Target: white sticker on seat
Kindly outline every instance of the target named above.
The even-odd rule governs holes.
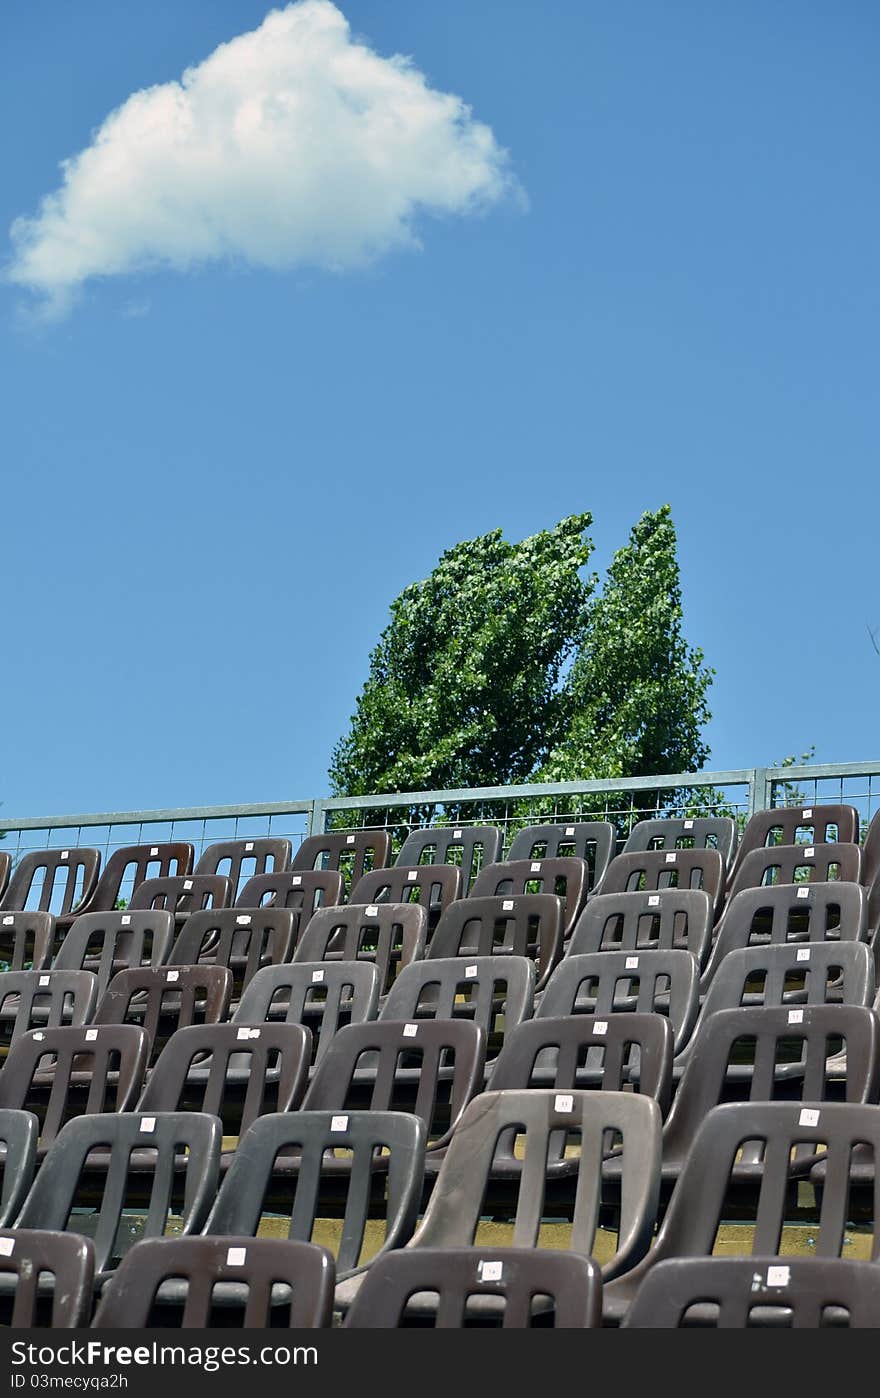
[[[798,1122],[799,1126],[815,1127],[819,1124],[820,1114],[820,1110],[803,1108],[800,1113]]]
[[[365,915],[369,917],[375,917],[379,915],[379,909],[377,905],[368,905],[365,911]]]
[[[684,822],[684,829],[689,830],[693,829],[694,825],[694,819],[685,819]]]
[[[541,861],[536,861],[531,863],[531,872],[533,873],[541,871]]]
[[[8,926],[14,924],[14,916],[10,915],[3,916],[3,925]]]
[[[38,982],[40,986],[48,986],[50,983],[50,975],[41,975]]]
[[[801,1024],[803,1021],[803,1009],[793,1009],[788,1011],[788,1024]]]
[[[452,839],[457,840],[462,839],[463,835],[463,830],[454,830]]]
[[[476,977],[478,973],[478,965],[468,965],[465,969],[465,978],[471,978]]]
[[[316,983],[323,982],[325,974],[324,969],[317,969],[312,972],[311,979],[312,983]]]
[[[811,956],[810,948],[801,948],[798,949],[796,958],[798,962],[809,961]]]
[[[480,1279],[484,1282],[490,1282],[501,1281],[503,1278],[503,1263],[499,1261],[481,1261],[478,1268]]]
[[[608,1022],[606,1021],[596,1021],[593,1026],[593,1031],[596,1036],[604,1036],[607,1034]]]
[[[295,887],[301,886],[302,882],[302,875],[294,875],[291,879],[291,885]]]
[[[806,847],[804,851],[804,856],[810,859],[815,857],[815,847]]]
[[[802,819],[807,820],[812,819],[813,815],[813,808],[806,808],[802,810]]]
[[[98,1029],[87,1029],[85,1033],[85,1037],[86,1041],[93,1041],[97,1039],[98,1035]]]
[[[254,842],[245,842],[245,852],[252,852],[254,848]]]
[[[648,897],[648,907],[654,907],[660,905],[660,898],[658,894],[653,894]]]
[[[348,1123],[349,1119],[347,1115],[336,1115],[331,1118],[330,1128],[332,1132],[344,1132],[348,1130]]]
[[[560,1113],[571,1113],[573,1110],[573,1096],[569,1094],[561,1094],[555,1096],[555,1110]]]
[[[625,969],[634,969],[638,967],[639,963],[639,956],[627,956],[625,960]]]
[[[179,970],[168,970],[166,973],[166,979],[169,983],[175,981],[179,979]]]
[[[62,850],[60,853],[60,860],[67,860],[69,857],[69,850]]]
[[[566,836],[574,836],[576,832],[574,826],[570,826],[565,828],[565,832],[564,832]]]
[[[403,1032],[403,1037],[415,1037],[418,1029],[418,1025],[413,1023],[408,1023],[404,1025]]]
[[[131,916],[127,914],[123,914],[120,921],[122,926],[126,926],[130,925],[131,921]]]
[[[768,1268],[767,1275],[766,1285],[772,1287],[784,1287],[790,1284],[790,1266],[773,1266]]]
[[[7,1256],[11,1256],[14,1250],[16,1241],[14,1238],[0,1238],[0,1255]]]
[[[798,899],[808,899],[810,896],[810,889],[806,887],[802,887],[797,889],[797,895],[796,895]]]
[[[156,1118],[152,1116],[141,1118],[139,1128],[141,1132],[149,1134],[155,1132]]]
[[[246,1264],[247,1249],[243,1247],[233,1247],[227,1249],[226,1262],[228,1266],[242,1266]]]
[[[356,835],[348,835],[346,838],[346,844],[351,845],[356,842]]]
[[[513,900],[502,900],[502,911],[513,911],[515,905]]]
[[[418,879],[418,870],[410,870],[407,874],[407,881],[414,882]]]
[[[41,1031],[36,1031],[32,1034],[35,1041],[43,1041],[46,1035]]]
[[[236,1037],[238,1041],[248,1040],[260,1037],[260,1030],[247,1027],[240,1027],[237,1031]]]
[[[183,886],[184,890],[188,891],[192,889],[193,885],[193,881],[190,879],[184,879]]]
[[[247,926],[251,925],[252,919],[252,914],[244,914],[236,916],[236,925]]]
[[[665,863],[669,864],[677,861],[677,851],[672,851],[665,854]]]
[[[159,855],[159,847],[150,847],[150,857],[153,858]]]

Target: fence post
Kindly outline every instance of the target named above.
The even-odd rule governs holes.
[[[326,825],[326,814],[323,800],[313,800],[310,804],[307,835],[311,836],[325,833]]]
[[[769,777],[768,769],[762,767],[751,769],[749,785],[749,798],[748,813],[750,818],[757,812],[769,809],[772,795],[772,784]]]

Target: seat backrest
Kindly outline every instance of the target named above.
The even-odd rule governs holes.
[[[865,840],[863,848],[862,875],[865,888],[871,888],[880,875],[880,810],[877,810],[871,822]]]
[[[589,881],[589,867],[584,860],[574,857],[555,857],[538,860],[520,860],[494,864],[482,870],[472,886],[470,897],[503,896],[508,898],[531,893],[556,894],[564,899],[563,936],[564,940],[570,935],[587,894]]]
[[[168,957],[174,935],[174,917],[172,912],[160,909],[149,910],[94,912],[77,917],[67,932],[53,962],[54,969],[89,970],[97,975],[99,996],[103,994],[114,974],[122,970],[146,965],[154,967],[162,965]]]
[[[560,1092],[576,1089],[599,1089],[607,1091],[635,1090],[655,1098],[665,1116],[671,1093],[673,1054],[673,1032],[665,1015],[619,1012],[604,1020],[588,1014],[526,1020],[508,1034],[492,1070],[490,1085],[493,1091],[551,1087]]]
[[[54,1028],[66,1024],[80,1026],[91,1020],[97,997],[97,978],[89,971],[42,971],[7,972],[0,975],[0,1042],[7,1046],[21,1034],[33,1028]]]
[[[168,965],[190,966],[203,963],[227,967],[233,975],[233,1000],[238,1000],[252,978],[262,967],[279,964],[286,960],[291,950],[294,933],[294,918],[292,912],[283,908],[267,907],[244,911],[238,908],[200,911],[188,917],[171,950]]]
[[[527,827],[515,834],[506,858],[510,862],[548,858],[575,857],[585,861],[589,869],[588,889],[596,889],[616,849],[616,830],[609,821],[560,822]]]
[[[201,875],[222,875],[228,878],[231,886],[230,903],[234,902],[246,882],[256,875],[272,872],[278,873],[290,868],[291,842],[285,838],[267,837],[255,838],[236,839],[214,843],[204,849],[195,866],[195,873]]]
[[[121,1214],[134,1208],[143,1221],[140,1237],[162,1237],[168,1230],[184,1236],[198,1232],[216,1195],[221,1141],[221,1123],[217,1118],[193,1112],[150,1114],[123,1112],[76,1117],[66,1124],[51,1147],[26,1198],[16,1226],[88,1234],[94,1241],[96,1270],[99,1274],[115,1266],[124,1250],[120,1228]],[[99,1169],[88,1167],[93,1151],[99,1155]],[[80,1202],[85,1192],[91,1207],[86,1211]]]
[[[782,845],[757,849],[746,855],[737,865],[729,887],[729,896],[733,897],[743,889],[767,885],[836,880],[859,883],[861,876],[861,849],[857,844],[839,842],[811,846],[800,844]]]
[[[460,1018],[481,1026],[486,1033],[490,1057],[496,1056],[507,1033],[532,1014],[536,972],[532,962],[521,956],[489,956],[485,957],[434,959],[413,963],[400,973],[380,1013],[380,1020],[415,1021]]]
[[[468,1021],[438,1019],[412,1022],[382,1021],[346,1026],[338,1031],[318,1067],[302,1105],[305,1111],[345,1111],[369,1092],[371,1110],[413,1111],[426,1125],[429,1150],[447,1145],[469,1100],[482,1084],[487,1037],[480,1027]],[[415,1090],[400,1070],[409,1068],[418,1074]],[[441,1081],[441,1065],[450,1077]]]
[[[873,959],[870,950],[863,942],[786,943],[747,947],[727,953],[709,984],[701,1012],[701,1020],[716,1010],[758,1004],[766,1006],[837,1003],[868,1006],[874,998],[875,984]]]
[[[0,1112],[0,1165],[2,1169],[2,1182],[0,1186],[0,1227],[9,1228],[15,1221],[32,1182],[36,1167],[39,1129],[38,1118],[32,1113],[22,1109],[2,1108]]]
[[[299,1329],[313,1329],[331,1325],[335,1271],[332,1254],[321,1246],[295,1240],[247,1237],[150,1239],[135,1243],[104,1288],[93,1324],[95,1328],[152,1329],[154,1308],[158,1305],[161,1313],[167,1303],[157,1295],[163,1282],[172,1279],[185,1284],[179,1323],[182,1329],[205,1328],[234,1318],[247,1328],[262,1329],[275,1325]],[[162,1329],[161,1317],[154,1325]]]
[[[488,1091],[471,1102],[446,1152],[422,1221],[413,1237],[410,1247],[473,1247],[497,1148],[504,1138],[517,1134],[521,1143],[516,1201],[508,1206],[513,1219],[512,1247],[536,1247],[545,1215],[568,1209],[572,1227],[568,1250],[589,1256],[595,1251],[602,1187],[602,1165],[610,1132],[622,1142],[618,1242],[614,1255],[602,1266],[603,1278],[611,1278],[639,1261],[649,1246],[659,1197],[661,1126],[660,1108],[651,1097],[622,1092],[556,1091],[532,1089],[524,1091]],[[547,1159],[553,1137],[568,1144],[567,1164],[577,1179],[565,1197],[548,1206]]]
[[[159,842],[133,845],[116,849],[105,865],[88,905],[87,912],[103,912],[115,910],[124,886],[129,894],[148,878],[160,878],[189,875],[193,867],[194,847],[188,842]]]
[[[429,912],[429,924],[436,921],[437,912],[441,913],[449,904],[462,895],[462,870],[456,866],[439,864],[406,866],[398,864],[389,869],[376,869],[364,875],[351,891],[351,903],[373,905],[387,903],[420,903]]]
[[[292,952],[318,908],[337,906],[343,902],[344,890],[344,878],[338,870],[288,871],[258,875],[249,880],[240,893],[235,906],[240,909],[252,909],[271,907],[288,910],[292,916]]]
[[[578,919],[568,947],[568,955],[586,954],[606,950],[624,951],[682,949],[691,952],[702,967],[708,954],[712,934],[713,906],[708,894],[701,889],[665,888],[654,892],[631,892],[599,894],[590,900]]]
[[[15,1329],[44,1327],[54,1329],[76,1328],[87,1325],[91,1314],[93,1295],[94,1249],[90,1240],[81,1236],[59,1232],[15,1228],[0,1231],[0,1304],[3,1314],[3,1324]]]
[[[536,1013],[536,1018],[588,1013],[604,1020],[620,1010],[644,1013],[659,1011],[668,1014],[674,1037],[674,1051],[677,1055],[689,1039],[698,1011],[698,968],[696,960],[689,952],[674,949],[632,953],[608,951],[564,958],[551,977]]]
[[[750,853],[763,847],[792,845],[799,843],[814,845],[837,841],[857,844],[861,835],[858,811],[851,804],[809,804],[804,806],[773,808],[755,813],[749,820],[742,834],[733,873],[737,872],[740,865]]]
[[[391,849],[390,832],[377,828],[365,828],[351,831],[336,831],[317,834],[306,838],[301,844],[291,860],[290,868],[297,871],[330,869],[342,872],[349,888],[353,888],[366,871],[375,868],[384,867],[389,860]]]
[[[875,1101],[878,1083],[878,1046],[880,1042],[880,1020],[871,1009],[849,1005],[815,1005],[802,1007],[744,1008],[720,1009],[708,1015],[693,1038],[691,1051],[670,1112],[664,1136],[664,1158],[684,1160],[697,1131],[709,1111],[723,1100],[731,1065],[751,1067],[746,1094],[753,1101],[799,1098],[810,1103],[825,1101],[831,1092],[849,1102]],[[841,1049],[841,1041],[846,1051],[845,1065],[829,1070],[828,1059]],[[778,1071],[784,1065],[784,1078]]]
[[[448,906],[439,919],[427,952],[428,959],[469,956],[507,955],[526,956],[536,963],[537,977],[536,990],[542,990],[562,953],[562,936],[565,904],[561,898],[553,894],[542,893],[513,896],[483,896],[457,900]]]
[[[226,908],[231,900],[231,882],[222,875],[194,874],[145,880],[135,889],[129,902],[129,911],[145,909],[167,909],[173,913],[178,923],[185,917],[198,910]]]
[[[545,1298],[549,1297],[554,1328],[593,1328],[601,1325],[601,1272],[593,1259],[573,1253],[537,1249],[491,1248],[436,1249],[421,1247],[398,1249],[381,1257],[369,1270],[345,1318],[343,1328],[401,1328],[409,1301],[418,1293],[435,1293],[437,1298],[433,1320],[434,1328],[461,1328],[482,1318],[506,1328],[525,1329],[535,1324],[535,1298],[541,1297],[541,1324],[546,1326],[548,1315]]]
[[[313,915],[307,928],[298,941],[293,962],[348,961],[360,960],[375,964],[379,977],[379,994],[385,995],[402,968],[424,955],[429,915],[424,905],[411,903],[349,904],[337,908],[320,908]]]
[[[36,911],[19,911],[0,914],[0,962],[10,971],[34,970],[44,969],[52,960],[55,932],[55,919],[51,913]]]
[[[292,1110],[298,1105],[307,1081],[310,1052],[310,1032],[299,1024],[262,1024],[255,1026],[236,1024],[193,1025],[177,1030],[161,1052],[138,1103],[137,1112],[170,1112],[193,1110],[221,1118],[224,1128],[224,1145],[230,1137],[241,1136],[259,1115]]]
[[[707,987],[728,953],[752,945],[781,944],[786,942],[859,941],[866,939],[868,927],[866,892],[859,884],[834,880],[829,882],[792,883],[743,889],[728,900],[711,953],[703,974],[703,989]]]
[[[32,904],[36,910],[53,913],[57,916],[74,914],[88,902],[97,880],[101,857],[98,849],[72,847],[63,849],[45,849],[24,854],[14,868],[5,894],[0,902],[0,911],[26,910]]]
[[[267,1209],[287,1223],[288,1237],[310,1241],[321,1209],[321,1187],[333,1152],[350,1152],[350,1169],[346,1172],[342,1225],[336,1257],[337,1275],[347,1275],[366,1263],[362,1253],[373,1254],[375,1245],[366,1241],[368,1220],[376,1218],[375,1171],[377,1152],[382,1152],[383,1188],[380,1195],[384,1237],[376,1256],[407,1241],[414,1226],[423,1183],[425,1126],[417,1117],[400,1112],[358,1111],[344,1114],[305,1110],[259,1118],[242,1138],[203,1230],[206,1235],[254,1236]]]
[[[652,850],[622,853],[611,862],[602,883],[600,894],[642,891],[649,892],[661,890],[668,887],[701,889],[708,894],[717,913],[724,895],[725,871],[722,856],[716,849],[698,849]]]
[[[94,1014],[94,1024],[133,1023],[145,1030],[149,1044],[149,1065],[154,1062],[174,1031],[195,1023],[217,1023],[226,1020],[232,992],[233,980],[231,971],[225,966],[197,965],[153,968],[141,967],[119,972],[110,982]]]
[[[787,1328],[816,1329],[829,1325],[850,1328],[880,1328],[880,1290],[876,1285],[876,1268],[874,1263],[849,1259],[770,1255],[763,1257],[671,1258],[650,1267],[622,1323],[625,1328],[687,1328],[689,1310],[698,1305],[702,1328],[709,1324],[705,1311],[713,1307],[715,1328],[759,1328],[782,1325]]]
[[[10,851],[6,850],[0,850],[0,899],[5,892],[7,887],[12,866],[12,857]]]
[[[247,987],[235,1012],[234,1022],[243,1024],[280,1023],[306,1026],[311,1032],[311,1064],[320,1062],[339,1028],[348,1023],[361,1023],[375,1019],[378,1005],[379,977],[377,968],[368,962],[296,962],[278,966],[268,966],[257,972]]]
[[[728,817],[704,817],[700,818],[664,818],[641,820],[633,826],[624,845],[623,853],[652,850],[666,850],[690,848],[715,848],[722,854],[725,869],[729,869],[735,855],[738,837],[735,819]]]
[[[98,1027],[64,1027],[28,1031],[18,1036],[11,1045],[0,1075],[0,1106],[34,1111],[40,1121],[40,1149],[50,1146],[65,1122],[78,1115],[128,1111],[141,1089],[146,1066],[148,1047],[145,1033],[133,1025],[107,1025]]]
[[[406,838],[396,858],[395,864],[410,867],[425,864],[458,865],[462,872],[462,896],[466,896],[472,882],[481,868],[496,862],[501,856],[502,831],[493,825],[454,826],[414,829]]]

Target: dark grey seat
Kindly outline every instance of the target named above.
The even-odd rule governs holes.
[[[755,813],[749,820],[742,835],[731,879],[737,875],[741,864],[749,854],[764,847],[787,846],[798,844],[819,845],[835,841],[858,843],[860,836],[859,814],[853,805],[821,803],[794,807],[773,808]]]
[[[179,934],[169,954],[168,964],[172,966],[190,966],[204,963],[229,968],[233,978],[232,999],[237,1002],[255,974],[263,967],[283,963],[291,952],[294,935],[294,914],[289,910],[270,906],[246,911],[237,908],[199,911],[190,915]]]
[[[209,909],[216,910],[227,907],[231,900],[231,883],[225,876],[193,873],[189,875],[150,879],[146,880],[135,889],[129,902],[128,911],[149,910],[166,910],[174,914],[175,930],[179,932],[188,918],[195,912]]]
[[[23,1033],[35,1028],[54,1028],[65,1024],[79,1026],[90,1022],[97,999],[97,979],[91,972],[54,970],[50,971],[28,971],[0,973],[0,1043],[5,1049]]]
[[[39,1125],[37,1115],[25,1110],[0,1107],[0,1165],[2,1172],[0,1183],[0,1227],[7,1228],[16,1220],[24,1199],[31,1185],[36,1168]]]
[[[64,930],[89,900],[96,884],[101,862],[100,850],[70,847],[61,849],[48,849],[33,851],[22,856],[14,868],[8,885],[0,903],[0,912],[24,910],[36,899],[36,910],[54,913],[57,927]]]
[[[385,903],[418,903],[425,907],[429,921],[429,933],[436,925],[439,917],[447,906],[462,895],[462,871],[458,866],[436,864],[408,866],[397,864],[393,868],[372,870],[361,878],[351,892],[350,902],[360,904],[373,905]]]
[[[378,1007],[379,975],[375,966],[367,962],[297,962],[278,966],[268,966],[257,972],[246,989],[233,1017],[233,1023],[257,1025],[265,1022],[304,1025],[311,1031],[311,1069],[320,1062],[341,1026],[375,1020]]]
[[[204,849],[195,866],[195,874],[213,876],[221,875],[227,878],[231,889],[229,903],[235,902],[244,885],[255,875],[272,872],[281,872],[290,868],[291,850],[291,841],[282,837],[244,837],[213,843]]]
[[[673,1031],[675,1054],[680,1053],[689,1038],[698,1013],[698,965],[691,953],[674,949],[633,953],[608,951],[564,958],[549,981],[536,1012],[536,1018],[588,1013],[604,1020],[621,1011],[643,1013],[657,1012],[667,1015]]]
[[[651,850],[666,850],[690,848],[716,848],[722,856],[726,870],[730,868],[736,853],[738,835],[735,819],[728,817],[696,817],[692,818],[658,818],[639,821],[632,827],[624,846],[623,853]]]
[[[771,885],[838,880],[859,883],[861,878],[861,849],[856,843],[826,843],[812,846],[798,844],[759,848],[746,855],[737,865],[729,886],[729,897],[733,897],[743,889]]]
[[[87,904],[81,905],[78,915],[95,912],[108,912],[116,909],[125,887],[129,894],[148,878],[162,878],[188,875],[193,867],[194,847],[188,842],[153,842],[122,847],[115,850],[102,869],[99,879]]]
[[[586,898],[589,885],[589,867],[585,860],[573,857],[557,857],[538,860],[525,860],[509,861],[488,866],[481,871],[471,889],[469,896],[474,899],[488,896],[510,898],[535,893],[553,894],[564,898],[563,940],[569,937]]]
[[[92,1307],[94,1267],[94,1249],[90,1239],[57,1231],[15,1228],[0,1231],[0,1316],[3,1327],[65,1329],[88,1325]]]
[[[489,956],[494,954],[529,957],[536,965],[536,991],[542,990],[562,954],[564,904],[561,898],[553,894],[540,893],[509,896],[483,896],[457,900],[448,906],[439,919],[427,953],[428,959],[455,957]]]
[[[174,914],[166,909],[96,912],[84,914],[76,918],[63,940],[53,962],[53,968],[59,970],[89,970],[97,975],[98,995],[103,995],[111,979],[118,971],[141,966],[159,967],[166,961],[171,948],[174,930]]]
[[[616,830],[610,821],[569,822],[561,821],[553,823],[527,827],[515,835],[507,855],[508,861],[529,860],[547,858],[576,857],[585,861],[589,869],[588,891],[597,888],[616,849]]]
[[[50,912],[24,911],[0,913],[0,963],[9,971],[38,970],[46,968],[52,960],[55,937],[55,918]]]
[[[219,966],[190,966],[151,968],[141,967],[119,972],[111,981],[95,1012],[94,1024],[136,1024],[145,1031],[149,1043],[149,1066],[153,1063],[175,1030],[196,1023],[217,1023],[226,1019],[232,991],[232,975],[227,967]]]
[[[873,817],[867,832],[863,847],[862,874],[864,886],[870,889],[880,875],[880,809]]]
[[[427,909],[420,904],[409,903],[349,904],[342,907],[319,909],[313,915],[294,952],[293,962],[351,961],[359,960],[375,964],[379,977],[380,998],[387,994],[397,974],[412,961],[420,959],[424,954],[428,923]]]
[[[308,837],[301,844],[291,860],[290,868],[297,871],[330,869],[342,872],[350,891],[364,874],[372,869],[386,866],[390,858],[391,840],[389,831],[378,828],[363,828],[358,830],[325,832]]]
[[[702,890],[671,887],[652,892],[601,893],[592,898],[582,912],[574,929],[567,951],[570,956],[607,950],[628,951],[683,949],[692,953],[701,966],[705,963],[711,943],[713,908],[709,895]]]
[[[474,879],[481,869],[498,861],[501,855],[502,833],[498,827],[490,825],[430,827],[412,830],[405,840],[395,861],[397,865],[410,867],[424,864],[459,865],[462,873],[462,896],[466,896]]]
[[[287,910],[292,916],[292,937],[290,948],[290,955],[319,908],[337,906],[344,901],[344,880],[341,872],[329,870],[287,871],[259,874],[249,880],[242,889],[235,905],[236,909],[247,910],[274,908]]]
[[[717,915],[724,897],[725,881],[725,868],[723,858],[716,849],[688,849],[633,851],[618,855],[610,864],[598,893],[604,894],[642,891],[651,893],[670,887],[681,889],[701,889],[709,895]]]

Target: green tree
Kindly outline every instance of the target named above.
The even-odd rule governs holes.
[[[596,577],[582,575],[593,549],[587,531],[593,519],[586,513],[566,518],[553,528],[511,545],[498,530],[448,549],[428,578],[407,587],[391,605],[391,618],[370,658],[370,670],[349,729],[334,750],[329,774],[333,795],[346,795],[520,782],[544,763],[567,718],[567,696],[559,678],[580,639]]]

